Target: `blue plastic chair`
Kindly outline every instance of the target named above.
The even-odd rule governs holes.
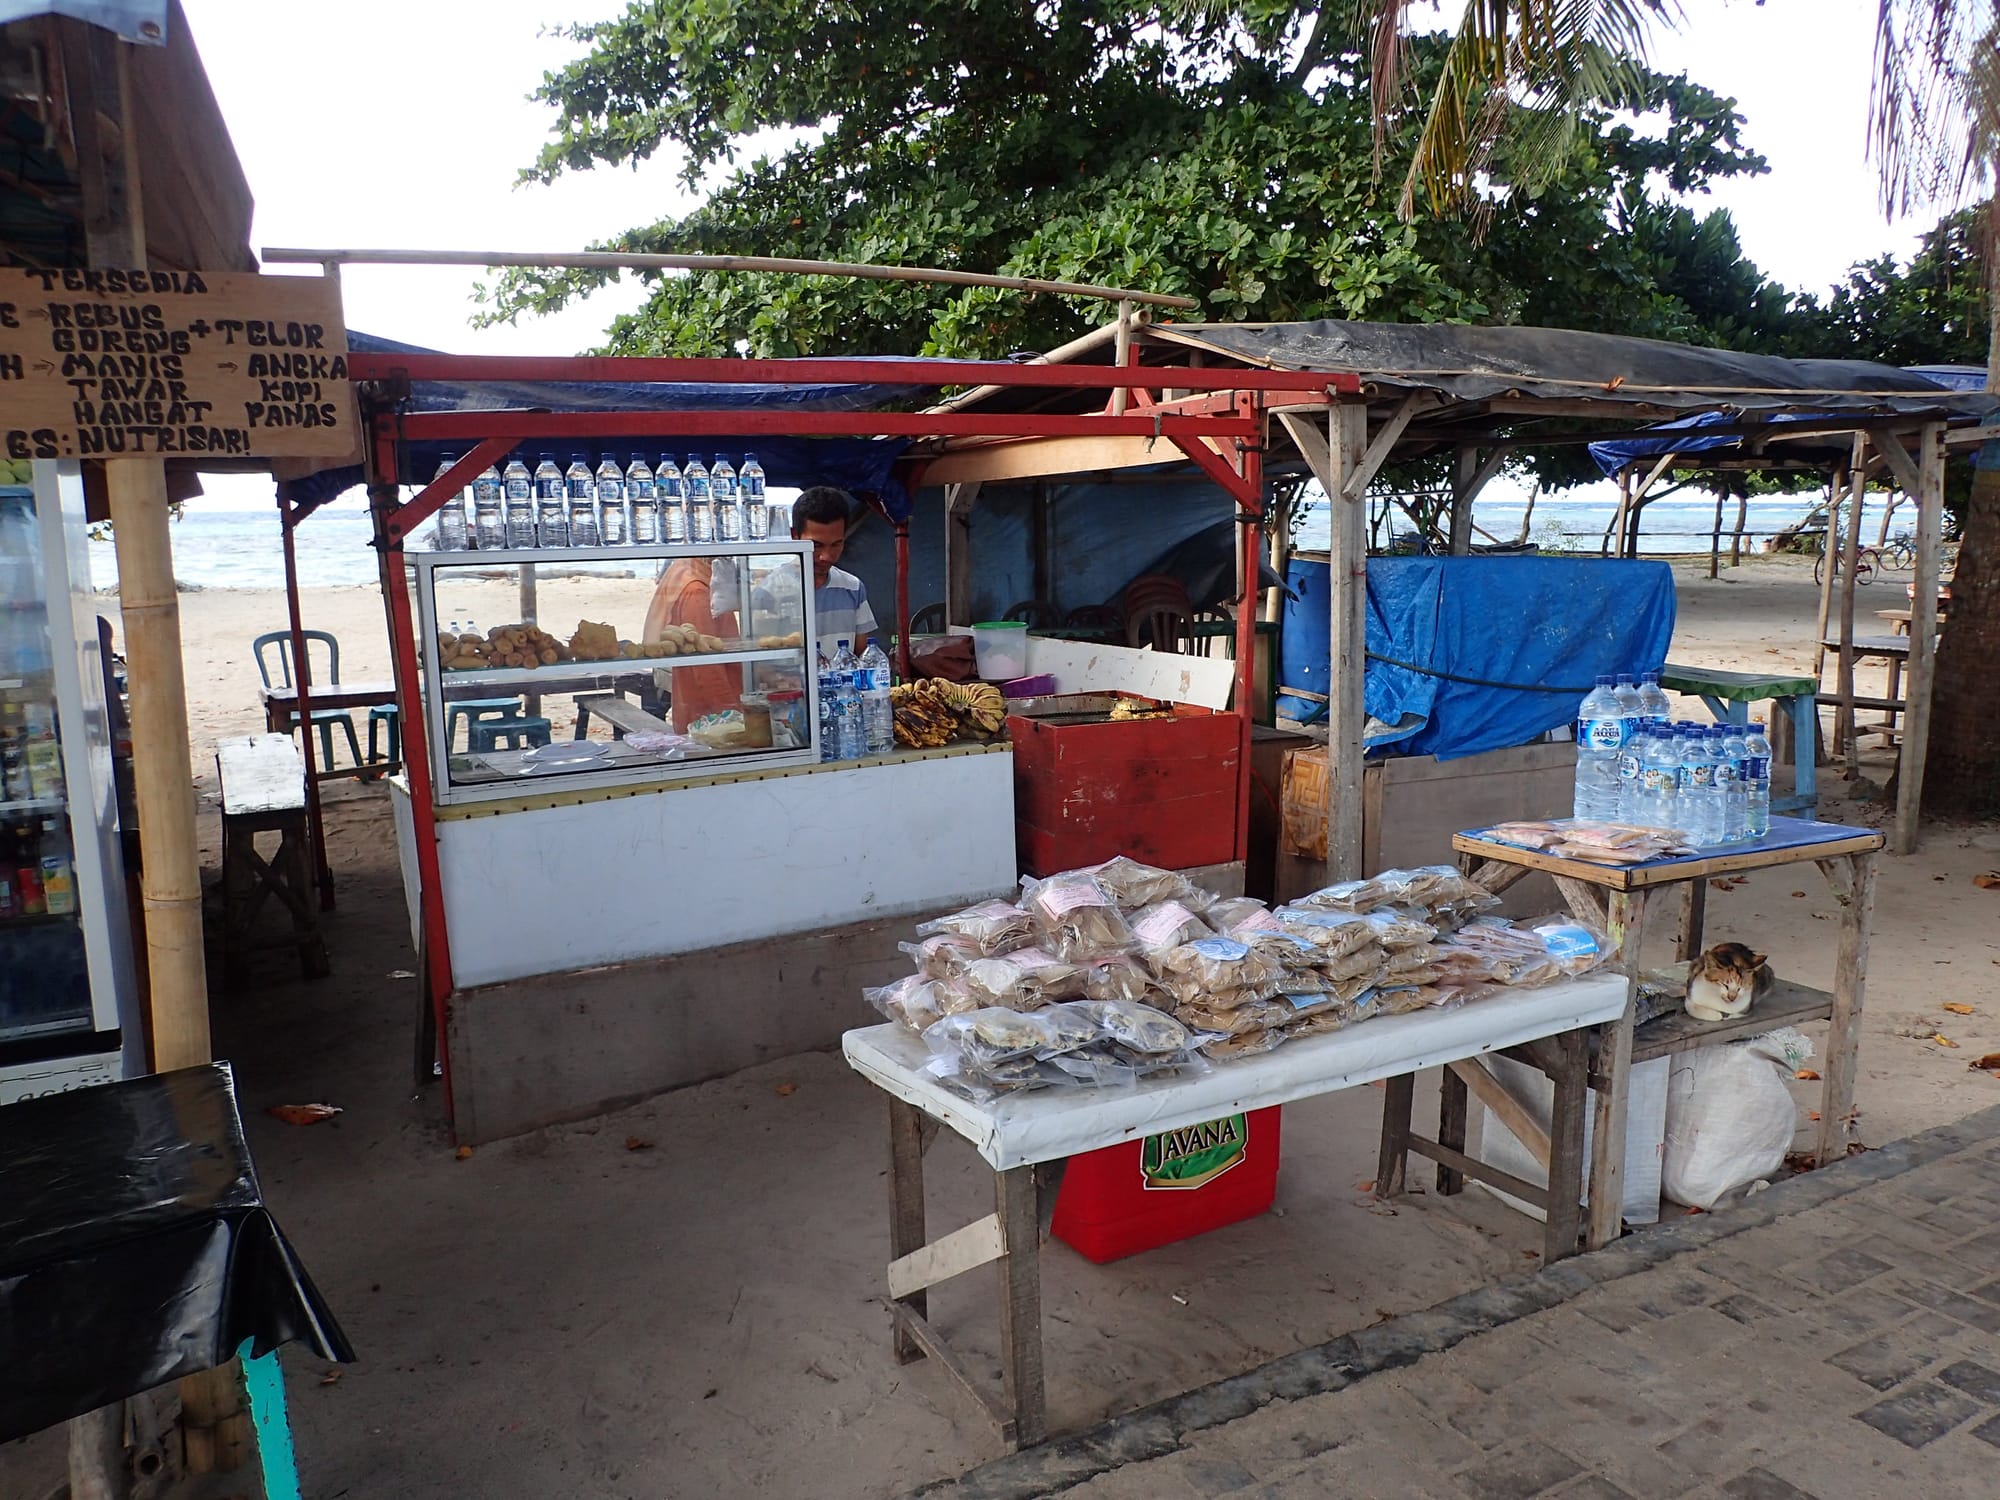
[[[332,768],[334,761],[334,730],[338,728],[344,731],[355,765],[365,764],[352,717],[348,709],[312,709],[311,721],[320,738],[322,769]],[[252,641],[253,652],[264,687],[270,691],[274,686],[267,650],[275,655],[280,677],[279,687],[295,687],[293,670],[290,631],[276,631],[260,635]],[[319,686],[331,687],[339,685],[339,650],[337,639],[331,633],[318,630],[301,631],[309,660],[316,642],[324,644],[328,660],[324,677],[314,674]]]
[[[446,744],[448,750],[455,748],[458,740],[458,728],[462,720],[467,726],[468,747],[475,750],[479,748],[474,742],[477,730],[483,725],[494,723],[502,724],[522,717],[524,705],[519,695],[512,697],[452,700],[446,703]]]

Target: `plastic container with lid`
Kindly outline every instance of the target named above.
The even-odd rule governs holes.
[[[992,682],[1004,682],[1024,676],[1027,671],[1027,626],[1024,622],[996,621],[973,624],[972,629],[977,671],[980,679]]]
[[[740,696],[739,705],[743,720],[743,729],[741,743],[742,748],[767,749],[773,746],[773,712],[769,696],[760,692],[746,692]]]

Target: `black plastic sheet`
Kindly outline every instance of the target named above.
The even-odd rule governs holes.
[[[228,1360],[247,1339],[256,1355],[296,1339],[327,1360],[351,1361],[352,1349],[263,1203],[238,1111],[229,1066],[216,1063],[0,1107],[0,1440],[8,1440]]]

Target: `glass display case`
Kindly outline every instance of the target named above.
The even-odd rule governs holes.
[[[423,553],[409,558],[434,788],[440,804],[537,794],[559,788],[645,782],[818,761],[818,731],[810,544],[785,539],[729,543]]]
[[[34,487],[0,487],[0,1101],[115,1076],[125,1009],[132,1001],[132,971],[102,656],[88,571],[80,477],[73,464],[37,463]]]

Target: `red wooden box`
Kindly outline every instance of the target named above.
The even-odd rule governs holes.
[[[1173,717],[1061,725],[1016,715],[1007,721],[1014,748],[1017,853],[1022,873],[1043,877],[1121,855],[1168,869],[1186,869],[1233,860],[1243,720],[1237,716],[1179,704]]]
[[[1079,1155],[1069,1160],[1057,1198],[1051,1233],[1099,1264],[1184,1239],[1267,1212],[1274,1200],[1279,1161],[1281,1108],[1269,1107]]]

